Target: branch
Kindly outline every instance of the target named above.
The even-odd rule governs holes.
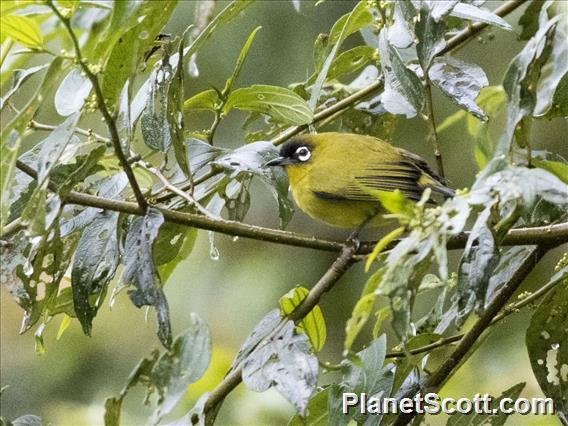
[[[430,138],[431,138],[434,150],[434,155],[436,160],[438,173],[443,179],[445,176],[443,162],[438,139],[438,135],[435,120],[432,100],[431,85],[430,80],[427,75],[428,71],[426,69],[425,73],[426,87],[425,86],[426,96],[425,95],[428,112],[428,119],[430,126],[431,131]]]
[[[146,210],[147,206],[147,202],[144,197],[131,167],[122,149],[120,138],[114,117],[110,113],[106,105],[103,93],[97,77],[91,70],[82,56],[78,40],[70,25],[70,20],[62,15],[51,0],[47,4],[58,17],[65,27],[73,43],[78,62],[81,68],[90,81],[94,89],[98,104],[98,108],[102,114],[110,135],[110,141],[112,142],[116,156],[127,177],[138,204],[142,210]]]
[[[460,342],[444,363],[430,376],[422,386],[407,393],[407,396],[413,397],[416,394],[424,395],[429,392],[436,392],[457,368],[481,335],[492,323],[500,311],[520,285],[544,255],[547,250],[541,247],[537,247],[532,252],[515,272],[509,281],[503,287],[487,307],[481,317],[477,320],[473,326],[463,337]],[[408,414],[400,414],[394,423],[395,426],[405,425],[411,422],[417,413],[413,412]]]
[[[320,301],[323,295],[331,289],[345,273],[355,262],[354,255],[356,252],[356,245],[349,241],[346,243],[342,244],[340,255],[312,288],[306,297],[299,306],[282,320],[282,322],[293,321],[297,323],[303,319]],[[225,397],[242,382],[242,366],[239,366],[225,376],[222,382],[210,393],[208,398],[204,405],[203,411],[206,417],[206,425],[215,420],[206,416],[211,413],[209,417],[214,417]],[[357,233],[349,239],[355,238]],[[278,325],[275,329],[279,329]]]
[[[524,307],[534,302],[556,287],[562,281],[561,277],[557,280],[553,280],[518,302],[505,307],[499,314],[494,317],[490,324],[492,326],[512,314],[517,312]],[[464,337],[466,333],[462,333],[450,336],[449,336],[427,345],[410,350],[408,352],[400,351],[394,351],[386,354],[386,358],[403,358],[407,356],[407,353],[414,355],[430,351],[449,344],[459,341]]]
[[[166,221],[186,226],[222,233],[228,235],[292,246],[301,247],[333,252],[342,251],[343,242],[317,238],[313,236],[247,224],[240,222],[222,219],[213,219],[202,215],[177,211],[156,206],[162,213]],[[510,230],[503,240],[502,245],[530,245],[535,244],[553,246],[568,242],[568,222],[540,227],[514,229]],[[145,212],[140,206],[132,202],[105,198],[75,191],[71,191],[62,201],[67,204],[73,204],[143,216]],[[464,248],[470,232],[462,232],[449,240],[447,246],[450,250]],[[31,177],[37,180],[37,172],[32,168],[18,159],[15,166]],[[370,253],[376,244],[375,241],[361,243],[356,253],[362,255]],[[54,192],[58,192],[58,186],[50,180],[49,189]],[[386,248],[393,248],[399,241],[395,241]]]

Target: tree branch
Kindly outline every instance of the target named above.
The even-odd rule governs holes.
[[[110,139],[96,133],[89,129],[75,128],[74,133],[89,137],[94,137],[96,141],[102,142],[106,144],[110,144],[112,143]],[[29,124],[29,128],[33,130],[42,131],[52,131],[56,129],[56,126],[45,124],[32,120]]]
[[[525,260],[515,272],[509,281],[503,287],[487,307],[481,317],[476,321],[471,329],[466,333],[450,356],[428,379],[422,386],[407,393],[407,396],[412,397],[418,393],[424,395],[429,392],[436,392],[458,367],[476,341],[482,334],[492,323],[500,311],[520,285],[544,255],[548,249],[541,247],[537,247]],[[417,413],[412,413],[399,415],[394,423],[395,426],[405,425],[410,423]]]
[[[138,204],[142,210],[146,210],[147,206],[147,202],[144,197],[131,167],[122,149],[120,138],[114,117],[110,113],[106,105],[103,93],[99,83],[98,78],[91,70],[82,56],[78,40],[70,24],[70,20],[62,15],[51,0],[46,3],[56,15],[65,27],[73,43],[76,57],[81,68],[90,81],[95,92],[99,109],[107,126],[116,156],[127,177]]]
[[[236,236],[280,244],[314,249],[333,252],[340,252],[343,246],[342,242],[322,239],[313,236],[247,224],[241,222],[222,219],[213,219],[202,215],[176,211],[156,206],[162,213],[166,221],[186,226],[222,233],[227,235]],[[568,241],[568,222],[540,227],[514,229],[510,230],[503,240],[502,245],[529,245],[534,244],[554,246]],[[145,211],[136,203],[125,201],[105,198],[79,192],[71,191],[62,201],[67,204],[74,204],[137,215],[144,215]],[[460,249],[464,247],[469,236],[469,232],[462,232],[449,240],[447,245],[448,249]],[[36,180],[38,172],[18,159],[15,166]],[[375,241],[361,243],[356,253],[362,255],[370,253],[377,242]],[[58,186],[50,180],[49,189],[54,192],[58,192]],[[386,248],[393,248],[399,241],[395,241]]]

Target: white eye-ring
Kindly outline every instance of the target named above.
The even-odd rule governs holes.
[[[304,162],[308,161],[311,156],[311,152],[310,151],[307,147],[304,146],[299,148],[296,151],[297,158],[301,161]]]

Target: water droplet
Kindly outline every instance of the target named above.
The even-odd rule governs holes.
[[[233,236],[232,239],[233,242],[237,242],[239,240],[239,236]]]
[[[143,31],[142,31],[138,34],[138,38],[142,40],[144,40],[148,38],[149,36],[149,32],[145,30]]]
[[[257,94],[257,98],[260,100],[266,99],[264,98],[266,97],[262,94]]]
[[[548,339],[550,338],[550,334],[546,331],[542,331],[541,334],[542,338],[547,340]]]
[[[538,359],[537,362],[538,365],[543,365],[544,363],[545,362],[541,359]]]
[[[560,343],[555,343],[551,345],[551,348],[554,350],[558,350],[560,345],[558,344]]]
[[[219,260],[220,256],[219,252],[215,244],[214,238],[214,234],[213,232],[209,232],[208,234],[210,246],[210,258],[215,261]]]

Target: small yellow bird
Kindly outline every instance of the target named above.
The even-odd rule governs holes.
[[[330,132],[318,134],[302,135],[288,141],[280,148],[280,156],[268,162],[265,166],[284,166],[287,172],[293,196],[298,206],[311,217],[341,228],[356,228],[371,216],[377,215],[370,223],[371,227],[379,225],[382,219],[377,213],[380,208],[378,200],[366,192],[365,188],[384,191],[399,191],[408,198],[416,201],[421,198],[423,191],[427,188],[446,197],[453,197],[454,191],[446,186],[445,180],[434,172],[423,159],[412,153],[370,136]]]

